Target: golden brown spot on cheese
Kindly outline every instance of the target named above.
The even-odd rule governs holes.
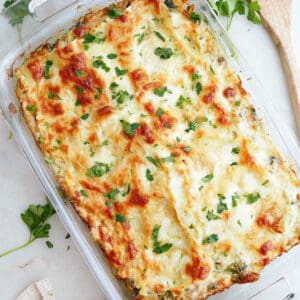
[[[41,109],[42,113],[47,114],[54,116],[58,116],[64,114],[64,112],[63,107],[61,103],[55,103],[52,101],[43,101],[41,105]]]
[[[148,76],[146,72],[142,69],[140,68],[135,70],[131,72],[130,73],[130,77],[133,84],[136,89],[140,89],[146,84],[148,80]]]
[[[81,38],[90,31],[89,30],[89,29],[82,25],[78,25],[80,26],[76,26],[73,32],[74,32],[74,33],[77,37]]]
[[[149,127],[145,122],[144,124],[141,125],[143,126],[140,126],[137,132],[142,136],[143,136],[146,142],[146,143],[150,144],[154,143],[155,139],[154,140],[153,134]]]
[[[185,71],[191,76],[196,72],[196,68],[192,65],[185,65],[184,67],[183,65],[183,70]]]
[[[201,261],[199,257],[192,257],[192,263],[188,263],[185,268],[185,272],[192,277],[192,280],[204,280],[209,275],[210,269],[208,265],[202,261]]]
[[[133,242],[130,242],[128,245],[129,258],[132,260],[133,259],[136,257],[138,251],[137,250]]]
[[[144,106],[144,107],[146,110],[150,115],[154,115],[156,111],[152,103],[148,102],[149,103],[145,103]]]
[[[282,216],[278,217],[273,220],[270,220],[267,215],[260,215],[256,220],[256,224],[260,227],[266,227],[273,231],[277,233],[283,233],[284,231],[282,223],[281,225]]]
[[[44,70],[44,66],[43,65],[39,59],[34,59],[36,60],[31,61],[27,66],[30,71],[31,71],[32,77],[36,80],[40,80],[42,78]]]
[[[233,87],[229,87],[223,90],[223,94],[225,98],[231,98],[235,96],[236,95],[236,91]]]
[[[99,108],[97,111],[97,115],[102,118],[106,117],[114,112],[114,108],[111,106],[106,106]]]
[[[255,162],[253,157],[251,155],[248,150],[248,144],[246,139],[243,139],[241,144],[240,151],[240,161],[239,161],[241,165],[250,166],[248,167],[253,167],[255,166]]]
[[[243,276],[243,277],[238,283],[242,284],[247,283],[254,282],[258,280],[260,276],[259,274],[255,272],[250,272],[252,273],[248,273]]]
[[[102,193],[103,195],[103,191],[98,187],[93,185],[86,181],[82,180],[81,179],[80,183],[84,188],[88,190],[93,191],[100,193]]]
[[[159,122],[155,122],[155,126],[157,129],[162,128],[171,128],[177,121],[177,119],[169,114],[167,113],[162,114],[164,115],[159,116]]]
[[[274,245],[273,245],[272,241],[267,241],[265,242],[260,246],[259,251],[262,255],[267,255],[269,251],[273,249]]]
[[[148,203],[149,199],[147,196],[141,194],[138,188],[134,188],[131,192],[129,200],[129,204],[132,205],[140,206],[144,206]]]
[[[207,86],[209,87],[205,87],[203,92],[202,101],[207,104],[209,104],[213,102],[215,98],[215,95],[217,90],[216,86]]]
[[[143,88],[145,89],[143,90],[148,90],[152,89],[154,90],[155,88],[160,89],[162,87],[162,83],[160,82],[150,82],[146,84],[145,84]]]

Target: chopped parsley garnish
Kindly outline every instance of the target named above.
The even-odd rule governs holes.
[[[150,170],[148,168],[146,171],[146,177],[148,181],[153,181],[154,179],[154,178]]]
[[[269,180],[265,180],[262,184],[262,186],[264,186],[268,184],[269,182]]]
[[[56,98],[60,100],[62,100],[62,99],[59,95],[54,93],[51,91],[49,91],[48,95],[48,99],[52,99]]]
[[[136,34],[133,36],[137,38],[138,45],[139,44],[143,41],[145,37],[145,33],[138,33],[140,34]]]
[[[157,47],[155,50],[154,54],[157,56],[158,56],[162,59],[169,59],[174,53],[172,49],[170,48],[165,48]]]
[[[98,93],[93,96],[97,99],[99,99],[102,94],[102,88],[96,87],[96,89]]]
[[[81,116],[82,121],[83,120],[84,120],[88,119],[89,115],[89,113],[87,113]]]
[[[218,194],[219,202],[217,205],[217,213],[221,214],[223,211],[228,210],[228,206],[227,205],[223,200],[225,200],[226,199],[224,195],[220,194]]]
[[[76,106],[80,106],[81,104],[80,100],[76,100],[75,105]]]
[[[193,73],[192,76],[192,81],[194,81],[200,78],[200,75],[197,73]]]
[[[96,59],[96,60],[93,61],[93,66],[96,68],[100,68],[101,66],[101,70],[102,68],[105,72],[109,72],[110,70],[110,69],[105,63],[103,60],[103,57],[102,56],[98,56]]]
[[[237,200],[241,197],[236,193],[235,194],[231,196],[232,202],[232,207],[236,207],[238,204]]]
[[[50,241],[46,241],[45,243],[49,249],[54,247],[52,243]]]
[[[111,205],[116,201],[116,197],[119,193],[120,195],[120,190],[117,188],[115,188],[109,192],[104,194],[104,196],[108,198],[108,199],[112,201],[106,201],[105,205],[106,204],[109,207],[113,206]]]
[[[82,189],[81,188],[80,192],[82,196],[87,197],[88,196],[86,191]]]
[[[165,39],[163,35],[159,32],[158,31],[154,31],[155,35],[161,40],[164,42],[165,42]]]
[[[115,59],[119,56],[117,54],[111,53],[107,55],[107,58],[111,59]]]
[[[239,154],[240,151],[238,147],[234,147],[234,149],[233,147],[231,153],[234,154]]]
[[[55,210],[50,202],[48,198],[46,198],[47,203],[44,205],[29,205],[28,207],[21,215],[22,220],[26,225],[30,233],[28,241],[22,245],[10,250],[0,254],[0,258],[1,258],[16,251],[20,250],[26,247],[32,243],[37,239],[42,238],[49,238],[49,232],[52,226],[47,222],[51,216],[55,214]]]
[[[213,174],[209,174],[207,175],[201,179],[202,181],[202,182],[206,183],[211,181],[213,179],[214,175]]]
[[[126,222],[126,219],[123,215],[117,214],[116,213],[115,218],[116,222],[118,222],[122,223]]]
[[[231,166],[235,166],[239,164],[237,162],[233,162],[229,165]]]
[[[53,64],[53,61],[51,60],[47,60],[44,68],[44,76],[46,79],[50,79],[50,74],[49,76],[50,69]]]
[[[213,210],[208,210],[206,217],[208,221],[221,219],[220,216],[219,216],[215,214],[214,214]]]
[[[110,89],[112,92],[112,99],[116,100],[118,104],[123,104],[126,100],[130,100],[133,99],[134,96],[129,94],[126,90],[117,90],[117,87],[120,86],[116,83],[114,82],[110,85]]]
[[[257,191],[256,195],[255,193],[246,194],[243,196],[247,198],[246,199],[247,204],[252,204],[259,200],[261,197],[259,193]]]
[[[237,224],[241,227],[242,227],[242,224],[240,220],[237,220]]]
[[[125,75],[128,71],[127,69],[121,69],[117,67],[115,67],[115,71],[117,76],[121,76]]]
[[[198,96],[199,96],[202,90],[202,84],[199,82],[197,82],[196,87],[196,92]]]
[[[77,77],[82,77],[84,74],[85,73],[81,70],[75,70],[75,73]]]
[[[160,89],[156,88],[153,90],[154,94],[160,97],[163,97],[166,92],[171,93],[169,94],[173,93],[166,87],[168,86],[165,86]]]
[[[175,162],[175,155],[173,153],[168,157],[155,159],[155,158],[148,156],[147,155],[146,159],[157,167],[158,167],[162,164],[161,163],[171,162]]]
[[[191,105],[192,103],[191,98],[189,97],[185,97],[181,95],[179,98],[179,99],[176,104],[176,106],[177,106],[181,109],[183,109],[185,104]]]
[[[95,35],[93,35],[89,33],[87,34],[86,34],[82,37],[84,38],[83,43],[84,43],[86,47],[88,45],[86,44],[93,43],[101,43],[106,41],[106,37],[102,37],[98,36],[102,33],[98,33]]]
[[[161,108],[159,108],[156,113],[156,117],[157,115],[158,117],[164,114],[166,112]]]
[[[106,174],[110,171],[110,167],[109,164],[104,163],[100,162],[96,162],[94,166],[88,169],[86,175],[90,177],[101,177]]]
[[[37,112],[38,111],[38,107],[35,105],[31,106],[26,106],[26,110],[32,112]]]
[[[170,243],[166,243],[162,245],[158,240],[158,236],[161,225],[155,225],[153,230],[152,232],[153,250],[154,253],[159,254],[163,253],[169,250],[172,246],[172,244]]]
[[[84,88],[82,87],[77,87],[77,93],[83,93],[84,92]]]
[[[113,8],[107,11],[107,14],[109,18],[114,19],[115,19],[121,16],[122,14],[123,13],[119,10],[113,7]]]
[[[235,106],[240,106],[241,102],[239,101],[235,101]]]
[[[203,238],[202,244],[206,244],[213,243],[217,242],[219,239],[217,234],[212,234],[210,235],[204,239]]]
[[[190,17],[190,18],[194,23],[199,24],[200,24],[201,20],[201,16],[198,14],[194,12],[192,12],[189,17]]]
[[[210,64],[210,70],[212,74],[215,74],[215,72],[212,66]]]
[[[142,124],[138,123],[129,123],[123,120],[120,120],[121,124],[126,135],[127,135],[131,137],[133,137],[136,131],[140,126]]]
[[[196,119],[192,121],[191,120],[188,124],[188,128],[184,131],[187,132],[187,133],[191,131],[196,131],[198,129],[199,125],[199,123],[197,119]]]
[[[189,146],[185,146],[183,149],[183,151],[188,153],[189,152],[193,149]]]

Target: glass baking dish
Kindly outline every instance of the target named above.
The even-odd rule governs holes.
[[[113,275],[109,265],[99,247],[90,237],[88,228],[81,220],[71,205],[62,194],[52,173],[45,161],[21,115],[18,101],[15,94],[15,81],[12,75],[14,70],[24,59],[27,55],[42,43],[54,41],[64,32],[68,30],[80,16],[85,14],[90,8],[107,6],[113,2],[108,0],[80,1],[69,0],[64,3],[69,6],[57,12],[32,5],[35,31],[24,36],[21,42],[9,46],[10,50],[0,61],[0,107],[7,122],[12,131],[17,142],[34,171],[57,212],[62,222],[72,237],[79,251],[86,262],[107,299],[115,300],[131,298],[127,291]],[[196,9],[208,23],[219,44],[232,67],[241,78],[245,88],[250,94],[258,114],[264,121],[268,131],[280,151],[294,166],[299,176],[300,172],[300,149],[296,139],[281,121],[279,115],[265,95],[261,84],[256,80],[246,62],[234,47],[226,32],[205,0],[189,1],[195,5]],[[294,248],[288,253],[277,259],[264,269],[259,281],[251,284],[237,285],[218,295],[212,297],[209,299],[236,300],[249,299],[259,291],[285,275],[282,271],[297,254]],[[33,0],[39,5],[46,0]],[[57,9],[61,7],[53,5]]]

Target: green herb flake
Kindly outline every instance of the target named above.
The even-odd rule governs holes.
[[[160,117],[161,116],[166,112],[161,108],[159,108],[156,113],[156,116]]]
[[[44,78],[49,79],[50,79],[50,73],[49,75],[50,70],[51,66],[52,68],[53,62],[52,60],[47,60],[44,68]]]
[[[201,20],[201,16],[198,14],[194,12],[192,12],[189,17],[190,17],[190,18],[194,23],[199,24],[200,24]]]
[[[140,43],[144,40],[145,36],[145,33],[138,33],[140,34],[135,34],[134,37],[138,39],[137,40],[138,44],[142,44]]]
[[[84,88],[82,87],[77,87],[77,93],[79,93],[79,94],[84,92]]]
[[[179,98],[179,99],[176,104],[176,106],[180,108],[181,109],[183,109],[185,105],[192,105],[192,101],[190,97],[185,97],[181,95]]]
[[[80,192],[83,197],[88,197],[87,192],[85,190],[81,189]]]
[[[157,254],[161,254],[169,250],[173,245],[170,243],[166,243],[162,245],[158,240],[158,236],[161,225],[155,225],[151,235],[153,243],[153,252]]]
[[[238,204],[237,200],[241,197],[236,193],[231,196],[232,202],[232,207],[236,207]]]
[[[116,214],[115,217],[116,222],[118,222],[122,223],[126,222],[126,220],[125,216],[118,214]]]
[[[199,82],[197,82],[196,87],[196,92],[198,96],[199,96],[203,88],[202,89],[202,84]]]
[[[158,31],[154,31],[155,35],[161,40],[164,42],[165,42],[165,39],[163,35],[159,32]]]
[[[87,113],[81,116],[82,121],[83,120],[85,120],[89,118],[89,114]]]
[[[183,149],[183,151],[187,153],[191,152],[192,148],[189,146],[185,146]]]
[[[45,243],[49,249],[54,247],[52,243],[50,241],[46,241]]]
[[[244,197],[246,197],[246,203],[248,204],[252,204],[258,201],[261,197],[259,193],[257,191],[256,195],[255,193],[245,194]]]
[[[38,111],[38,107],[35,105],[31,106],[26,106],[26,110],[30,112],[37,112]]]
[[[118,55],[114,53],[111,53],[107,55],[107,58],[110,59],[115,59],[119,56]]]
[[[75,73],[77,77],[83,77],[84,76],[84,72],[81,70],[75,70]]]
[[[215,214],[214,214],[213,210],[208,210],[206,217],[208,221],[214,220],[218,220],[221,219],[220,216],[219,216]]]
[[[93,62],[93,67],[97,68],[101,68],[102,69],[106,72],[109,72],[110,70],[110,69],[105,63],[103,60],[104,59],[100,56],[98,56]]]
[[[217,234],[212,234],[208,236],[204,239],[203,238],[202,244],[208,244],[217,242],[219,239]]]
[[[193,73],[192,76],[192,81],[194,81],[200,78],[200,75],[197,73]]]
[[[163,97],[166,92],[171,93],[173,93],[169,90],[168,90],[167,86],[162,87],[161,89],[155,88],[153,91],[154,94],[160,97]]]
[[[161,163],[165,163],[169,162],[171,163],[175,162],[175,156],[176,155],[172,154],[168,157],[155,159],[155,158],[148,156],[147,155],[146,159],[157,167],[159,167]]]
[[[269,180],[265,180],[262,184],[262,186],[264,186],[268,184],[269,182]]]
[[[128,69],[121,69],[117,67],[115,67],[115,71],[117,76],[121,76],[125,75],[128,71]]]
[[[240,152],[239,148],[238,147],[234,147],[234,149],[233,147],[231,153],[234,154],[239,154]]]
[[[172,49],[170,48],[165,48],[157,47],[154,52],[155,55],[159,57],[161,58],[159,59],[163,59],[165,60],[170,58],[174,53]]]
[[[239,101],[235,101],[235,106],[240,106],[241,102]]]
[[[196,131],[198,129],[199,125],[199,123],[197,119],[196,119],[192,121],[191,120],[188,124],[188,128],[184,131],[188,133],[191,131]]]
[[[219,202],[217,205],[217,213],[221,214],[224,211],[228,210],[228,206],[227,205],[223,200],[225,200],[225,196],[221,194],[218,194]]]
[[[205,183],[206,183],[211,181],[214,177],[214,175],[213,174],[209,174],[207,175],[200,180]]]
[[[107,11],[107,14],[109,18],[114,19],[119,18],[122,14],[123,13],[119,10],[113,7],[112,9],[111,7],[111,9]]]
[[[131,124],[123,120],[120,120],[121,124],[123,128],[123,130],[127,136],[133,137],[136,131],[141,125],[140,123],[131,123]]]
[[[150,170],[148,168],[146,171],[146,177],[148,181],[153,181],[154,179],[154,178]]]
[[[101,177],[106,174],[110,171],[110,166],[108,164],[100,162],[96,162],[94,166],[88,169],[88,170],[86,174],[89,177]]]

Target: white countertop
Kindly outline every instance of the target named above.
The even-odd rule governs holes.
[[[57,216],[53,216],[50,222],[52,226],[49,239],[55,247],[50,250],[45,244],[46,239],[37,240],[27,248],[3,258],[0,258],[0,300],[13,300],[26,287],[33,282],[46,277],[50,279],[54,288],[57,299],[68,300],[89,300],[104,299],[100,290],[75,247],[71,239],[64,239],[67,233]],[[20,213],[24,211],[29,204],[43,203],[45,196],[41,187],[33,172],[23,157],[21,152],[13,139],[9,140],[10,130],[6,125],[2,115],[0,113],[0,253],[24,243],[28,237],[28,232],[20,217]],[[271,40],[262,26],[256,26],[246,21],[245,17],[236,16],[233,21],[230,36],[251,65],[252,70],[262,82],[270,98],[274,103],[281,116],[281,121],[287,124],[296,133],[295,125],[291,103],[282,66],[275,48]],[[287,262],[285,270],[279,270],[278,277],[294,268],[299,267],[289,279],[299,295],[294,299],[300,299],[299,279],[300,275],[300,246],[293,249],[292,254],[287,255]],[[300,1],[293,0],[293,32],[295,51],[300,65],[300,38],[299,34],[300,22],[299,14],[300,10]],[[3,50],[7,39],[11,38],[11,29],[0,19],[1,36],[0,45],[0,56]]]

